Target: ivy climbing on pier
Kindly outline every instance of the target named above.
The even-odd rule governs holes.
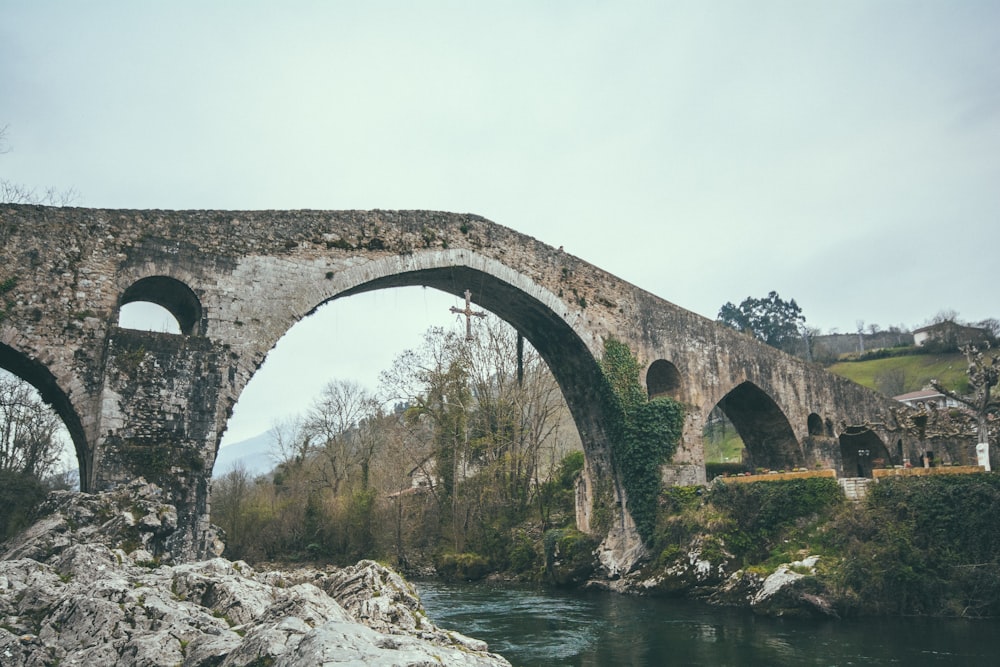
[[[627,345],[611,337],[605,341],[601,366],[606,383],[604,397],[611,424],[609,435],[613,460],[627,495],[627,504],[640,536],[648,543],[652,538],[656,522],[657,505],[661,484],[661,466],[670,460],[676,450],[683,429],[684,411],[680,403],[670,398],[663,397],[649,400],[639,380],[640,363]]]

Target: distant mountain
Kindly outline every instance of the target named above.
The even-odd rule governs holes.
[[[267,432],[239,442],[220,448],[213,471],[213,477],[221,477],[230,471],[237,463],[241,463],[251,475],[255,477],[270,472],[276,465],[271,455],[272,443],[272,435]]]

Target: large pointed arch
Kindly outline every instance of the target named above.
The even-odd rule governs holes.
[[[82,422],[75,408],[55,377],[47,367],[6,345],[0,343],[0,366],[34,387],[38,392],[44,402],[50,406],[64,423],[73,443],[79,467],[79,478],[81,491],[89,492],[92,482],[93,467],[92,454],[87,442]]]
[[[295,324],[329,302],[363,293],[398,287],[423,286],[463,299],[465,290],[470,290],[475,308],[488,310],[509,324],[533,346],[556,379],[576,426],[585,453],[587,469],[596,479],[614,480],[607,440],[608,418],[605,414],[601,389],[604,380],[594,350],[602,349],[603,341],[580,334],[588,330],[581,306],[571,305],[522,274],[497,261],[464,249],[453,251],[428,251],[405,255],[384,257],[350,266],[341,271],[321,274],[323,291],[318,294],[313,281],[310,289],[289,289],[290,298],[283,303],[290,317],[282,322],[248,322],[244,325],[255,331],[241,339],[256,344],[269,339],[271,350]],[[234,375],[233,405],[265,359],[267,350],[257,347],[244,349],[244,359],[254,364],[249,373]],[[233,311],[229,317],[240,318],[240,312]]]
[[[718,406],[733,425],[744,442],[749,463],[756,467],[772,469],[785,469],[802,466],[804,462],[804,455],[786,416],[772,398],[754,383],[745,381],[730,391],[718,402]]]
[[[508,323],[528,341],[542,357],[559,384],[578,429],[589,462],[603,466],[610,474],[610,463],[606,451],[606,417],[603,413],[600,389],[603,379],[597,359],[593,351],[601,342],[582,338],[574,327],[581,313],[558,297],[501,263],[466,250],[458,251],[433,251],[406,257],[391,257],[373,261],[331,277],[330,281],[334,294],[318,303],[313,303],[303,309],[303,316],[310,314],[323,304],[331,300],[365,292],[395,287],[424,286],[463,298],[466,289],[471,290],[474,304],[493,313]]]

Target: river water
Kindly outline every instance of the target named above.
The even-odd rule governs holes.
[[[603,592],[572,592],[481,584],[448,584],[437,582],[416,583],[428,615],[438,625],[488,642],[491,651],[502,654],[516,667],[585,666],[590,667],[683,665],[742,666],[858,665],[935,666],[967,665],[976,667],[1000,665],[1000,622],[918,618],[814,620],[758,618],[747,610],[715,607],[691,601],[629,596]]]

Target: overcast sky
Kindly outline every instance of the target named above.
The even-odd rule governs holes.
[[[857,322],[917,327],[944,309],[969,322],[998,316],[1000,214],[1000,2],[937,1],[543,2],[183,2],[1,0],[0,5],[0,119],[11,151],[0,158],[0,177],[32,185],[77,189],[82,206],[117,208],[320,209],[431,209],[476,213],[572,253],[672,302],[713,319],[723,303],[775,291],[798,302],[810,326],[851,332]],[[399,349],[415,346],[428,324],[456,324],[447,309],[455,300],[418,289],[347,298],[303,323],[318,330],[286,336],[262,371],[274,374],[259,404],[282,413],[288,376],[307,398],[330,375],[357,375],[370,385]],[[301,370],[267,368],[282,353],[332,345],[353,351],[330,372],[309,352]],[[227,441],[265,431],[263,408],[239,407]]]

